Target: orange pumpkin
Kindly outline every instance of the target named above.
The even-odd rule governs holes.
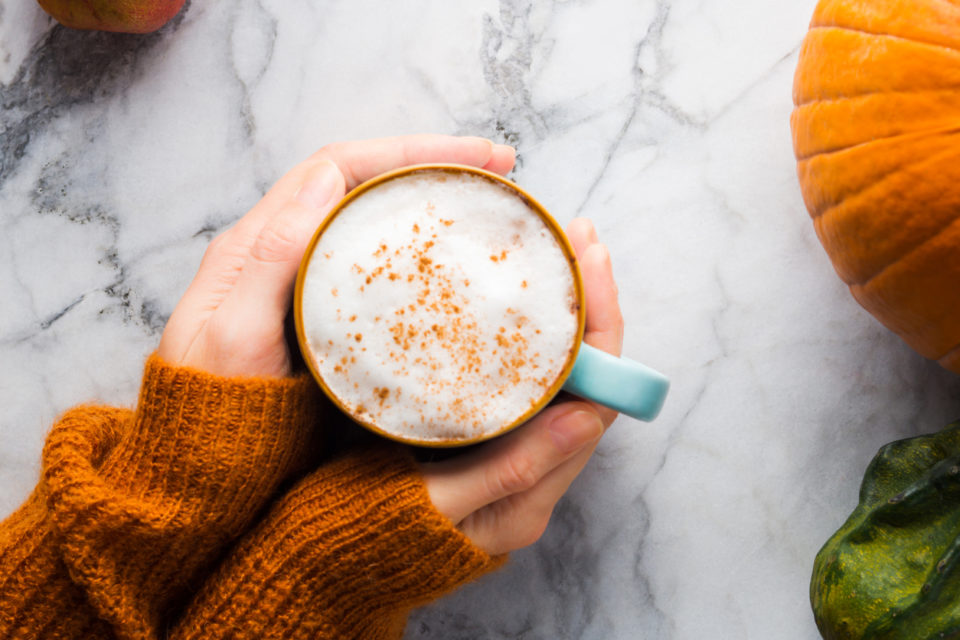
[[[818,236],[838,272],[860,304],[919,353],[960,374],[960,0],[820,0],[801,50],[794,80],[791,126],[801,190]]]

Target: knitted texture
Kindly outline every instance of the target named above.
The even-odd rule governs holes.
[[[433,508],[411,458],[389,448],[351,453],[312,473],[291,490],[235,550],[193,604],[180,628],[170,636],[178,640],[210,638],[401,638],[408,612],[503,564],[503,558],[494,559],[471,544],[465,536]]]
[[[25,504],[0,525],[0,639],[14,638],[309,637],[400,637],[407,611],[499,565],[472,544],[434,509],[411,460],[394,447],[352,455],[319,467],[281,495],[284,482],[300,477],[315,453],[321,415],[315,385],[305,376],[294,379],[222,378],[191,369],[172,367],[153,355],[148,361],[136,412],[104,407],[81,407],[64,414],[47,437],[40,482]]]

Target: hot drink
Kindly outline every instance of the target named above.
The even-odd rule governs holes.
[[[297,292],[298,329],[309,364],[329,395],[354,419],[390,437],[425,444],[444,444],[483,440],[528,419],[556,393],[573,364],[582,331],[581,287],[569,248],[555,224],[518,190],[485,173],[446,167],[405,171],[354,192],[325,222],[306,257]]]

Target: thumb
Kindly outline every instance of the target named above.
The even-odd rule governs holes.
[[[324,161],[311,168],[301,187],[290,201],[280,208],[262,228],[251,247],[241,272],[231,292],[221,306],[222,310],[239,318],[259,317],[265,320],[282,322],[291,301],[296,273],[305,251],[315,231],[329,212],[345,194],[345,179],[334,162]]]
[[[472,513],[505,498],[531,490],[546,476],[565,461],[602,436],[604,429],[600,419],[590,405],[576,400],[556,405],[545,410],[516,430],[473,451],[440,462],[423,465],[422,470],[429,495],[435,507],[452,521],[457,524]]]

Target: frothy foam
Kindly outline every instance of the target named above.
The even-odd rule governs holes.
[[[498,432],[528,411],[560,375],[575,343],[578,326],[574,276],[566,256],[546,224],[520,197],[492,180],[477,175],[426,170],[395,178],[359,195],[333,219],[316,245],[304,278],[302,297],[302,326],[316,366],[329,389],[354,416],[392,435],[424,441],[480,438]]]

